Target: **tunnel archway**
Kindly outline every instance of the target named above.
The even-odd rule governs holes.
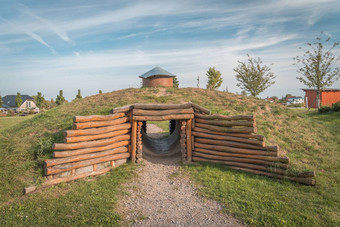
[[[169,136],[168,136],[161,138],[154,138],[148,135],[146,131],[147,127],[147,126],[146,122],[143,122],[143,126],[141,131],[142,135],[143,150],[143,154],[147,156],[155,156],[159,157],[161,156],[165,157],[172,156],[178,154],[180,154],[181,145],[180,144],[180,125],[178,121],[176,120],[170,120],[169,123]]]

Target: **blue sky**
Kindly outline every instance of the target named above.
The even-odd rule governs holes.
[[[240,61],[245,61],[247,52],[253,57],[260,57],[265,65],[273,63],[271,67],[276,76],[276,84],[259,95],[263,97],[275,95],[279,97],[287,93],[304,95],[300,88],[304,87],[296,78],[297,74],[292,58],[303,53],[298,47],[306,47],[305,43],[312,41],[322,31],[332,37],[332,41],[340,41],[340,1],[293,0],[261,1],[126,1],[37,1],[30,0],[24,1],[0,1],[0,96],[17,93],[34,95],[40,90],[47,99],[56,97],[61,88],[69,101],[77,95],[77,89],[81,89],[83,96],[94,95],[100,90],[107,92],[124,88],[140,86],[140,75],[158,65],[177,76],[181,87],[196,87],[196,79],[200,75],[200,87],[205,87],[207,81],[205,74],[209,67],[214,67],[221,71],[224,81],[220,89],[240,93],[233,70]],[[332,87],[340,87],[339,81]]]

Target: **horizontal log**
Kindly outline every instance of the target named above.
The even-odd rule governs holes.
[[[233,141],[242,143],[247,144],[251,144],[255,145],[259,147],[264,147],[265,145],[264,141],[254,140],[255,139],[242,138],[231,136],[226,136],[211,134],[200,132],[193,131],[192,134],[192,135],[203,138],[209,138],[219,140],[229,141]]]
[[[197,137],[196,136],[195,141],[200,143],[216,145],[232,147],[239,148],[244,148],[258,150],[262,150],[265,148],[254,145],[230,141],[226,141],[211,139],[209,139]]]
[[[315,179],[311,178],[295,177],[291,177],[289,176],[272,173],[267,172],[263,171],[246,168],[232,166],[228,166],[228,168],[232,169],[239,170],[250,173],[254,174],[261,175],[274,178],[291,180],[292,181],[307,185],[315,185]],[[196,161],[207,162],[218,163],[218,161],[215,161],[197,157],[193,157],[193,160]]]
[[[306,171],[304,172],[298,172],[291,175],[293,175],[297,177],[307,177],[305,178],[311,177],[315,177],[316,175],[315,171]]]
[[[64,143],[74,143],[87,141],[91,141],[100,139],[109,138],[120,135],[126,134],[130,132],[130,130],[129,129],[125,129],[123,130],[115,131],[107,133],[95,135],[85,136],[69,137],[65,137],[64,139]]]
[[[130,154],[126,152],[126,153],[115,154],[88,160],[70,163],[57,165],[50,167],[45,168],[45,175],[57,174],[58,173],[63,172],[82,167],[88,166],[99,163],[121,159],[125,159],[130,157]]]
[[[196,122],[210,125],[214,125],[227,127],[238,126],[255,127],[256,127],[256,125],[255,121],[235,121],[217,120],[208,120],[204,119],[196,118]]]
[[[227,161],[239,163],[245,163],[261,165],[268,166],[272,166],[280,168],[287,169],[289,164],[270,162],[272,161],[267,161],[258,159],[240,158],[236,157],[232,157],[216,155],[208,154],[195,151],[194,151],[193,155],[197,157],[200,157],[208,159],[217,160]]]
[[[102,152],[98,152],[94,153],[86,154],[75,156],[63,158],[53,159],[45,160],[44,163],[45,167],[49,167],[61,164],[79,161],[90,159],[92,159],[106,156],[120,153],[127,152],[128,150],[126,146],[122,147],[120,147],[108,150]]]
[[[114,131],[120,130],[127,129],[131,128],[131,123],[123,123],[125,124],[120,124],[118,125],[105,127],[89,129],[77,130],[68,130],[64,131],[64,137],[84,136],[91,135],[95,135],[102,134]]]
[[[75,116],[73,119],[74,123],[88,122],[95,121],[107,121],[112,120],[123,117],[126,115],[123,113],[116,113],[118,114],[104,115],[100,115],[82,116]]]
[[[58,158],[74,156],[96,152],[108,150],[123,146],[126,146],[130,144],[130,140],[124,140],[126,141],[121,141],[116,143],[105,146],[89,148],[79,149],[67,151],[56,151],[53,153],[53,157]]]
[[[257,131],[256,126],[255,128],[251,127],[237,128],[232,128],[226,127],[214,126],[207,124],[198,123],[196,118],[195,127],[198,127],[208,129],[214,131],[222,132],[237,133],[256,133]]]
[[[205,158],[208,161],[214,163],[219,163],[224,164],[230,166],[245,168],[267,172],[274,173],[282,175],[284,175],[288,172],[286,170],[270,167],[265,166],[261,165],[244,163],[229,161],[217,160]],[[196,157],[197,159],[197,156],[193,156]],[[201,158],[200,156],[199,158]]]
[[[45,181],[42,185],[44,187],[46,187],[61,183],[75,180],[83,178],[90,176],[94,176],[103,174],[109,172],[113,168],[115,167],[108,167],[103,169],[91,172],[83,173],[78,175],[68,176],[70,177],[58,178]]]
[[[73,125],[73,129],[76,130],[81,129],[92,128],[108,126],[118,125],[129,121],[129,118],[127,117],[121,117],[123,118],[114,119],[116,120],[100,121],[87,122],[81,123],[74,123]]]
[[[195,148],[202,148],[212,150],[228,152],[242,154],[249,154],[258,155],[269,156],[273,156],[277,157],[278,156],[277,152],[266,151],[262,151],[249,149],[237,148],[222,146],[215,145],[211,145],[199,143],[195,141]],[[195,139],[196,141],[196,138]]]
[[[265,137],[261,135],[250,134],[246,133],[247,134],[233,133],[221,132],[213,131],[208,129],[197,127],[196,124],[193,130],[193,131],[206,133],[208,134],[215,135],[230,136],[240,138],[244,138],[255,139],[261,141],[265,141]]]
[[[53,144],[52,149],[55,150],[72,150],[76,149],[85,148],[95,147],[108,145],[117,142],[130,139],[130,135],[128,134],[124,135],[121,135],[106,139],[97,140],[95,141],[85,142],[73,143],[69,144],[61,143],[57,143]]]
[[[194,114],[194,112],[192,108],[188,108],[190,109],[179,109],[161,110],[152,110],[134,109],[133,111],[133,115],[136,116],[162,116],[166,115],[181,114]]]
[[[236,157],[243,158],[256,159],[274,162],[279,162],[287,164],[291,163],[288,157],[275,157],[269,156],[255,155],[241,154],[224,152],[212,150],[201,148],[196,148],[195,146],[195,151],[202,153],[216,155],[230,157]]]
[[[251,121],[255,121],[256,119],[255,115],[243,115],[229,116],[217,114],[209,115],[205,115],[197,113],[195,113],[195,118],[205,119],[216,120],[226,120],[230,121],[239,120]]]
[[[211,111],[201,106],[194,103],[191,103],[190,101],[191,106],[204,113],[210,115],[211,113]]]
[[[192,114],[175,114],[177,115],[172,115],[154,116],[133,116],[133,120],[140,121],[155,121],[172,120],[187,119],[191,119],[195,116]]]
[[[125,105],[127,106],[118,107],[111,110],[112,115],[113,114],[118,113],[125,113],[131,110],[132,110],[133,106],[134,105]]]
[[[135,104],[133,105],[133,109],[137,109],[152,110],[162,110],[179,109],[187,109],[192,107],[190,103],[186,103],[184,104]]]

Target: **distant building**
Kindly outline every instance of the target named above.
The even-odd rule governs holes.
[[[272,103],[276,100],[272,99],[274,98],[270,98],[268,97],[263,100],[270,102],[271,103]]]
[[[36,112],[39,112],[39,108],[36,105],[34,100],[31,96],[25,95],[21,95],[22,103],[19,108],[18,106],[17,108],[16,102],[15,104],[16,95],[7,95],[2,98],[3,103],[2,108],[4,110],[13,110],[17,112],[27,110],[32,110]]]
[[[340,89],[333,88],[329,88],[323,90],[320,95],[320,105],[323,106],[330,106],[335,103],[338,102],[340,102]],[[317,90],[315,89],[301,89],[306,92],[305,93],[306,104],[307,108],[316,108],[318,107],[317,94]]]
[[[140,76],[138,77],[142,78],[143,87],[155,87],[160,86],[169,87],[173,87],[173,78],[176,76],[159,67],[156,67],[151,70],[147,72]]]
[[[300,97],[290,96],[288,97],[287,97],[286,101],[286,105],[296,104],[300,104],[304,103],[304,99],[303,98],[299,96]]]

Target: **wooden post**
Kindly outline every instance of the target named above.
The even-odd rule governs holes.
[[[180,137],[181,151],[182,157],[182,159],[184,162],[187,156],[186,143],[186,121],[184,120],[182,120],[180,124],[181,126]]]
[[[132,123],[131,140],[131,160],[132,162],[136,162],[136,141],[137,125],[137,121],[133,120]]]
[[[192,137],[191,133],[192,123],[192,119],[188,119],[190,120],[187,120],[186,127],[186,140],[187,156],[187,161],[189,161],[189,163],[192,159],[192,148],[191,144],[192,142],[191,135]]]
[[[143,161],[142,160],[142,154],[143,150],[142,143],[142,135],[141,131],[142,129],[143,123],[142,121],[138,121],[137,126],[136,140],[137,144],[137,150],[136,154],[137,162]]]

